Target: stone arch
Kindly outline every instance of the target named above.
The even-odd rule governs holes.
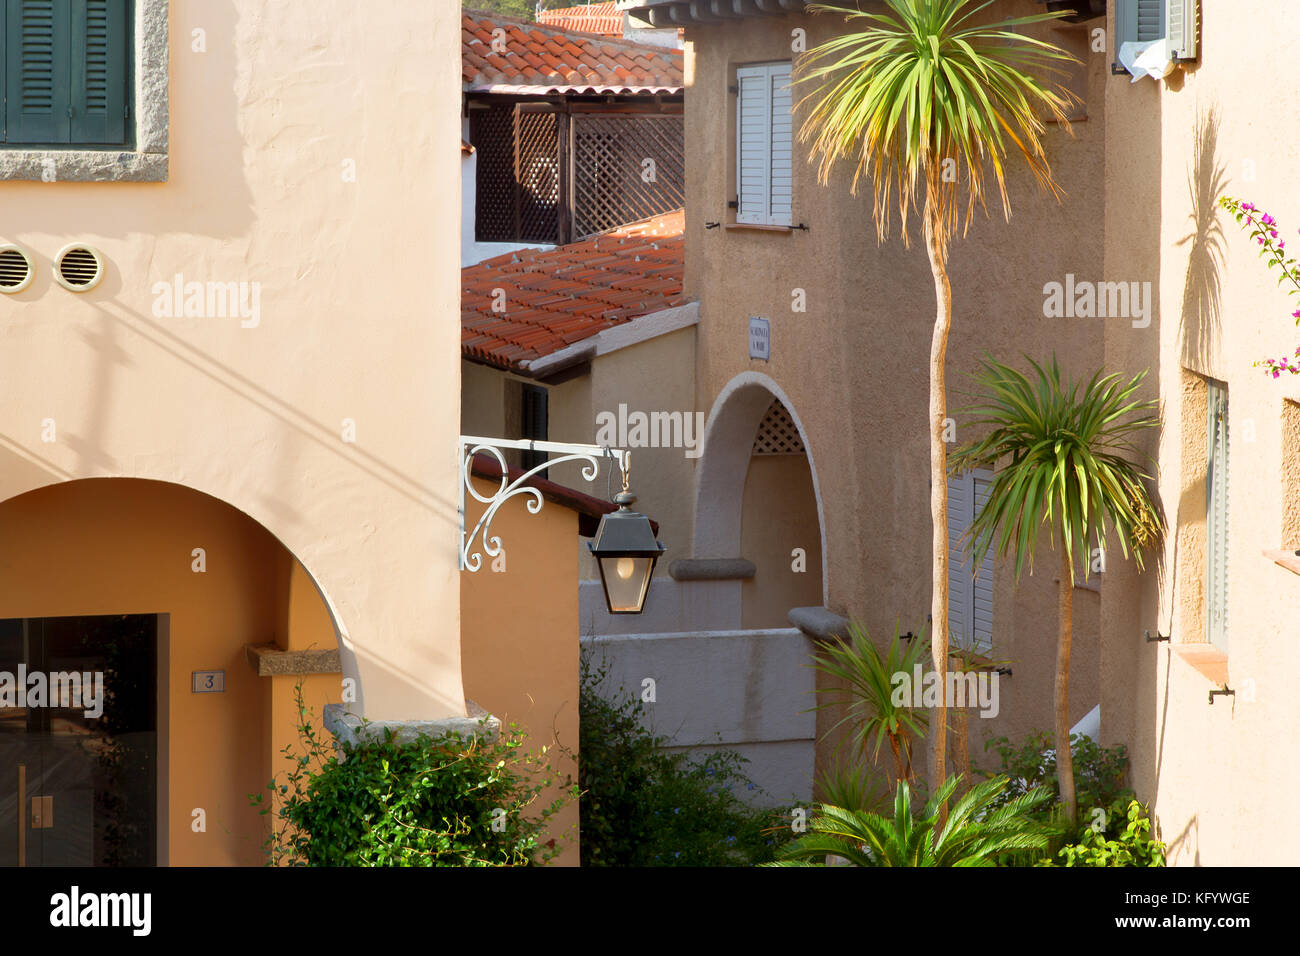
[[[723,387],[712,405],[706,425],[703,451],[697,467],[693,553],[698,558],[733,558],[741,556],[745,488],[755,439],[759,426],[775,398],[779,400],[791,417],[802,441],[810,473],[818,527],[822,605],[826,603],[828,586],[825,512],[812,444],[795,406],[785,391],[770,376],[754,371],[746,371],[737,375]]]

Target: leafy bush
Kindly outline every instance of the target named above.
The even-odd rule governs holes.
[[[1018,748],[1005,737],[990,740],[985,748],[994,749],[1001,755],[1002,772],[1012,779],[1004,798],[1039,786],[1050,790],[1055,801],[1037,812],[1047,821],[1057,825],[1059,832],[1048,853],[1037,860],[1021,856],[1014,861],[1021,865],[1053,866],[1164,866],[1164,845],[1151,835],[1151,822],[1126,783],[1129,763],[1124,745],[1104,748],[1085,735],[1071,735],[1080,820],[1070,828],[1061,811],[1052,737],[1045,732],[1030,733]]]
[[[1085,735],[1075,734],[1070,737],[1081,826],[1088,826],[1096,816],[1096,810],[1107,808],[1117,801],[1126,801],[1133,796],[1126,784],[1128,765],[1127,751],[1122,744],[1106,749]],[[985,749],[995,749],[1001,758],[1002,771],[1011,781],[1003,799],[1008,799],[1040,786],[1050,790],[1053,805],[1060,800],[1053,736],[1045,732],[1033,732],[1026,736],[1020,746],[1014,746],[1006,736],[989,740]]]
[[[1124,829],[1113,838],[1107,837],[1104,826],[1086,828],[1078,842],[1063,847],[1057,855],[1063,863],[1050,858],[1039,861],[1037,866],[1056,867],[1165,867],[1165,845],[1152,834],[1152,824],[1146,809],[1136,800],[1129,800],[1126,809],[1123,800],[1112,804],[1107,815],[1110,820],[1124,822]]]
[[[733,751],[716,751],[697,761],[665,749],[666,738],[652,734],[644,725],[644,706],[639,697],[620,688],[612,701],[600,692],[609,672],[604,664],[595,667],[584,652],[581,667],[579,764],[581,855],[582,866],[723,866],[750,865],[772,860],[777,845],[790,833],[789,813],[750,807],[736,793],[756,789],[743,773],[744,758]]]
[[[495,866],[528,865],[547,861],[559,852],[554,839],[540,843],[544,823],[567,802],[557,799],[534,817],[525,813],[553,780],[543,747],[540,756],[525,751],[526,736],[514,725],[491,742],[449,733],[435,739],[423,734],[414,742],[398,743],[389,730],[382,741],[368,740],[337,753],[321,739],[313,725],[299,685],[296,690],[300,752],[289,746],[282,751],[294,765],[283,784],[273,779],[268,788],[274,799],[264,801],[262,792],[249,797],[264,815],[272,815],[272,830],[266,845],[270,865],[343,866]]]

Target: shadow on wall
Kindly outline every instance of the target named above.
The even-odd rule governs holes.
[[[1221,336],[1221,273],[1225,262],[1224,233],[1217,200],[1225,193],[1228,180],[1225,166],[1218,159],[1219,110],[1216,104],[1203,114],[1197,124],[1192,162],[1188,172],[1192,231],[1177,243],[1188,248],[1188,262],[1181,309],[1179,334],[1183,364],[1204,371],[1210,370],[1210,363],[1218,353]]]

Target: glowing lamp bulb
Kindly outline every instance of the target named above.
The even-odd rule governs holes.
[[[633,559],[629,557],[623,557],[617,560],[616,573],[621,580],[629,580],[633,575],[635,568],[635,563]]]

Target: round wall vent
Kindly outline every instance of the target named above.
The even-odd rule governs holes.
[[[29,286],[34,276],[34,264],[29,254],[19,246],[11,244],[0,244],[0,293],[11,294],[21,292]]]
[[[103,259],[98,250],[90,246],[82,244],[72,244],[61,250],[55,260],[54,274],[57,281],[72,292],[85,292],[95,287],[103,277]]]

